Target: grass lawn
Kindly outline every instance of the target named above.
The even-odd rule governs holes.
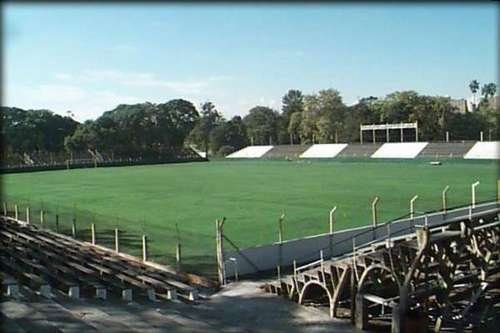
[[[483,161],[445,160],[441,166],[431,166],[427,160],[396,161],[358,160],[304,161],[215,161],[203,163],[172,164],[145,166],[68,170],[1,175],[5,198],[28,201],[33,208],[42,201],[50,215],[45,219],[52,221],[56,204],[60,211],[76,205],[78,210],[89,210],[97,216],[79,218],[84,225],[95,218],[97,227],[103,234],[103,243],[111,238],[110,230],[116,226],[134,236],[145,232],[152,240],[151,249],[160,259],[174,255],[175,224],[178,224],[184,254],[188,265],[203,264],[194,271],[205,271],[214,264],[214,251],[215,218],[227,217],[225,233],[241,247],[267,243],[277,240],[277,218],[285,211],[285,238],[289,239],[328,231],[328,213],[333,206],[337,206],[337,230],[371,223],[371,202],[374,196],[380,196],[379,215],[382,222],[408,213],[410,198],[417,193],[416,211],[426,211],[441,208],[441,190],[449,184],[449,206],[470,203],[470,184],[479,179],[481,183],[478,189],[478,200],[494,199],[496,194],[497,162]],[[139,251],[138,239],[131,237],[129,245]]]

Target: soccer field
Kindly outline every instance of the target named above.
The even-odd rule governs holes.
[[[215,247],[215,219],[226,216],[225,232],[240,248],[277,241],[277,221],[281,213],[285,213],[285,240],[328,231],[328,216],[330,208],[337,206],[337,230],[371,224],[371,200],[379,195],[379,220],[384,221],[409,213],[409,199],[417,193],[416,211],[427,211],[441,208],[441,191],[447,185],[451,186],[448,194],[449,206],[471,203],[471,184],[478,179],[481,183],[477,190],[479,201],[496,198],[497,163],[492,161],[445,160],[441,166],[432,166],[425,160],[399,161],[357,160],[304,161],[213,161],[206,163],[166,164],[162,165],[66,170],[2,175],[4,197],[11,201],[28,202],[32,208],[43,205],[48,213],[46,220],[52,221],[55,208],[62,211],[70,207],[95,213],[79,219],[79,226],[86,226],[94,219],[99,233],[109,232],[107,236],[97,236],[105,242],[111,239],[110,230],[116,226],[132,235],[147,234],[152,241],[150,249],[160,260],[174,255],[175,224],[177,223],[186,261],[190,268],[200,272],[207,271],[214,261]],[[124,246],[129,246],[139,253],[139,239],[131,239]],[[89,236],[87,231],[81,237]]]

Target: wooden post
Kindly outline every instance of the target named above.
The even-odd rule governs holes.
[[[442,194],[442,200],[443,212],[446,213],[447,209],[447,193],[449,189],[449,187],[448,185],[443,189]]]
[[[418,199],[418,195],[415,195],[410,201],[410,218],[413,219],[414,217],[414,202]]]
[[[8,215],[7,206],[6,202],[3,202],[3,215],[6,216]]]
[[[220,222],[217,218],[216,223],[216,230],[217,260],[218,274],[219,282],[222,286],[223,285],[225,284],[225,266],[224,262],[223,239],[223,226],[225,221],[225,217],[224,216]]]
[[[56,233],[59,233],[59,216],[57,213],[55,216],[55,227]]]
[[[143,235],[142,238],[142,257],[144,262],[146,262],[148,258],[147,257],[147,239],[146,235]]]
[[[118,228],[115,228],[114,232],[115,236],[115,252],[119,253],[119,232]]]
[[[176,265],[177,271],[180,271],[181,269],[181,245],[182,244],[178,243],[176,245]]]
[[[96,238],[95,229],[95,225],[93,222],[91,225],[91,242],[94,246],[96,243]]]
[[[30,210],[29,206],[27,207],[26,208],[26,223],[29,224],[30,224]]]
[[[15,215],[14,215],[16,220],[18,220],[19,214],[18,210],[18,206],[16,203],[14,206],[14,211]]]
[[[476,200],[476,188],[480,183],[481,182],[477,181],[471,185],[471,189],[472,203],[472,208],[475,208]]]

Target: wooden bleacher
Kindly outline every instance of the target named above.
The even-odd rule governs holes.
[[[179,298],[187,302],[195,301],[198,297],[197,288],[188,284],[183,276],[164,269],[156,269],[137,260],[133,260],[126,257],[105,249],[23,223],[10,218],[0,217],[0,246],[2,250],[0,268],[1,274],[9,277],[9,283],[18,283],[35,291],[44,290],[43,294],[48,295],[51,289],[54,293],[62,293],[74,298],[83,297],[87,298],[94,297],[106,299],[108,295],[130,301],[133,297],[144,297],[153,301],[157,297],[165,299],[175,299]]]

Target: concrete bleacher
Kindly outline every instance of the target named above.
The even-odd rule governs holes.
[[[380,148],[382,144],[378,143],[373,144],[371,143],[367,144],[351,143],[336,156],[339,157],[369,157],[374,153]]]
[[[315,144],[313,145],[298,157],[303,158],[333,158],[337,156],[340,152],[349,145],[345,144]]]
[[[489,141],[487,142],[476,142],[474,145],[464,156],[465,159],[500,159],[500,141]]]
[[[312,146],[310,145],[275,145],[272,149],[265,153],[262,157],[268,159],[292,158],[296,159],[297,158],[308,149]]]
[[[386,143],[381,146],[370,158],[408,158],[412,159],[419,155],[420,152],[427,146],[427,142],[406,142],[401,143]]]
[[[227,158],[260,158],[274,147],[271,145],[266,145],[264,146],[249,146],[235,152],[225,157]]]
[[[430,142],[420,153],[417,157],[422,158],[460,158],[464,156],[472,147],[475,142],[469,142],[466,141],[462,142]]]

